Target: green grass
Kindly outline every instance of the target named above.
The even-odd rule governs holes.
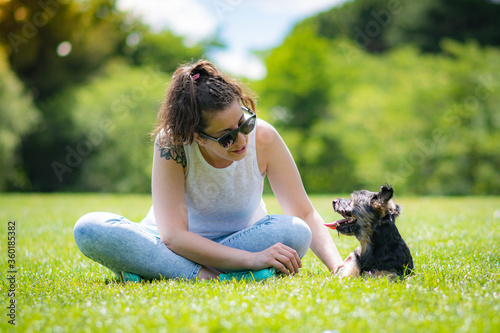
[[[7,245],[7,222],[14,219],[17,223],[16,284],[17,298],[16,330],[20,332],[131,332],[148,330],[163,332],[223,332],[244,331],[319,332],[328,331],[351,332],[363,331],[382,332],[411,331],[426,332],[500,332],[500,219],[493,214],[500,209],[500,197],[438,198],[395,198],[405,208],[397,223],[413,254],[417,273],[410,279],[397,283],[382,279],[362,279],[337,281],[310,251],[303,260],[303,270],[294,278],[275,278],[259,283],[239,283],[160,281],[140,284],[116,282],[111,272],[86,258],[79,252],[72,235],[73,223],[86,212],[100,210],[117,212],[137,221],[148,211],[151,197],[140,195],[69,195],[32,195],[0,194],[0,211],[2,250],[0,255],[2,296],[0,300],[1,316],[0,331],[14,331],[13,327],[7,323]],[[330,209],[332,196],[313,196],[312,201],[327,221],[336,217]],[[331,233],[343,258],[357,246],[355,239]],[[269,211],[276,214],[280,211],[274,199],[266,196]]]

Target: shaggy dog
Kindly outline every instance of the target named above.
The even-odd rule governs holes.
[[[341,277],[357,277],[365,275],[378,276],[403,277],[411,273],[414,267],[412,258],[409,248],[401,236],[395,224],[396,217],[400,214],[402,208],[392,200],[394,189],[389,185],[383,185],[378,193],[365,190],[353,192],[350,199],[337,199],[333,201],[333,210],[343,216],[341,220],[325,224],[329,228],[337,230],[338,234],[353,235],[358,239],[360,245],[346,259],[341,267],[337,270],[336,274]]]

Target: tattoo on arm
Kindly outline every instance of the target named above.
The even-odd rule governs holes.
[[[183,145],[182,144],[174,145],[169,145],[163,146],[156,142],[155,144],[158,148],[160,152],[160,157],[164,157],[167,161],[171,159],[177,163],[182,165],[184,169],[187,165],[187,161]]]

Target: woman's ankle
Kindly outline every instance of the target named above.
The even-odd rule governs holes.
[[[218,279],[218,276],[222,273],[210,267],[208,267],[202,266],[198,274],[197,278],[202,280],[209,279]]]

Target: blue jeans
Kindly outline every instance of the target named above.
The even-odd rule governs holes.
[[[119,276],[122,271],[136,274],[148,280],[165,278],[169,279],[182,278],[195,280],[202,266],[174,253],[161,241],[156,228],[133,222],[117,214],[102,212],[93,212],[82,216],[75,225],[74,230],[75,240],[79,248],[84,255],[108,268]],[[214,240],[223,245],[252,252],[262,251],[276,243],[280,242],[296,250],[301,259],[308,249],[311,241],[311,232],[307,224],[299,218],[285,215],[267,215],[252,226],[234,233]]]

